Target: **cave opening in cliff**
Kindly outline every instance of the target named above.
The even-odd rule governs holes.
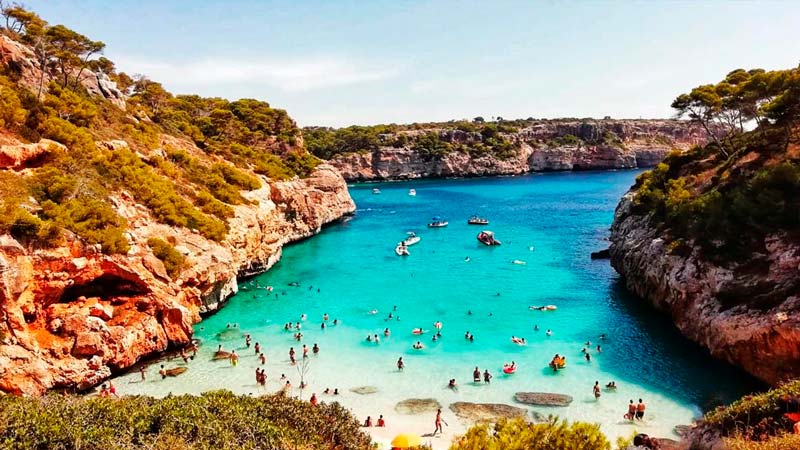
[[[92,297],[98,297],[102,299],[108,299],[146,294],[149,290],[142,283],[111,274],[104,274],[86,283],[75,284],[65,289],[60,298],[60,303],[67,303],[75,301],[82,296],[87,298]]]

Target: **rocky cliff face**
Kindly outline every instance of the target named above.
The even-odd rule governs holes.
[[[707,348],[712,355],[738,366],[772,385],[800,374],[800,258],[800,246],[785,234],[772,234],[765,239],[764,252],[723,267],[708,261],[693,243],[688,242],[689,251],[678,254],[671,252],[661,232],[648,216],[635,213],[631,203],[637,192],[627,193],[618,206],[612,227],[610,255],[612,265],[624,278],[628,289],[669,315],[683,334]]]
[[[129,226],[127,236],[132,248],[126,255],[103,255],[97,247],[84,245],[70,238],[65,246],[53,249],[25,247],[6,234],[0,237],[0,390],[11,393],[36,395],[52,388],[87,388],[110,376],[112,372],[131,366],[142,357],[190,342],[193,324],[200,320],[200,314],[215,311],[237,290],[237,278],[267,271],[280,257],[283,244],[313,235],[324,225],[354,211],[355,207],[340,174],[331,166],[321,165],[307,178],[281,182],[264,182],[261,189],[242,193],[252,204],[235,206],[235,217],[229,219],[230,231],[223,243],[212,242],[192,230],[158,224],[146,209],[123,191],[112,198],[116,210],[127,219]],[[147,244],[148,238],[155,236],[170,241],[188,260],[187,268],[175,279],[170,278],[162,262],[153,255]],[[7,148],[0,154],[9,155],[9,166],[17,164],[24,153],[33,155],[52,144],[46,142],[26,147]],[[125,146],[122,140],[100,145]]]
[[[662,160],[667,153],[675,148],[682,149],[705,142],[705,135],[696,127],[685,122],[666,120],[605,120],[599,121],[555,120],[532,122],[512,133],[503,133],[503,137],[514,145],[515,150],[512,157],[501,158],[490,153],[474,156],[467,152],[451,151],[439,157],[430,157],[414,150],[413,145],[398,147],[387,145],[371,152],[340,154],[331,159],[330,163],[338,169],[348,181],[412,179],[430,177],[465,177],[495,175],[514,175],[537,171],[622,169],[653,166]],[[466,148],[484,141],[480,133],[448,129],[429,129],[398,132],[411,138],[434,131],[443,142],[464,144]],[[570,142],[564,142],[565,135],[577,138]]]

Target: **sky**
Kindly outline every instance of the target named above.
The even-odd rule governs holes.
[[[104,54],[128,74],[144,74],[174,93],[229,98],[255,98],[287,110],[300,126],[338,126],[439,121],[476,117],[535,118],[580,117],[649,118],[671,117],[670,101],[699,84],[717,82],[738,67],[776,69],[796,67],[800,61],[800,1],[427,1],[381,0],[344,1],[144,0],[21,0],[51,24],[61,23],[107,45]]]

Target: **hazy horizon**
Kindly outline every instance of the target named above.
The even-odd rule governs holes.
[[[785,51],[787,43],[800,41],[800,2],[592,2],[572,3],[503,1],[490,4],[445,1],[415,2],[266,2],[152,1],[126,2],[34,0],[23,2],[52,24],[62,23],[107,45],[105,54],[122,71],[145,74],[175,94],[195,94],[228,98],[256,98],[286,110],[302,126],[337,126],[442,121],[501,116],[506,119],[575,117],[647,119],[672,118],[671,99],[697,85],[718,81],[734,68],[782,69],[797,66],[799,56]]]

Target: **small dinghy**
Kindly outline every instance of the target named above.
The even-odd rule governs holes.
[[[403,242],[406,246],[410,246],[420,242],[421,238],[421,237],[417,236],[414,232],[407,232],[408,236]]]
[[[372,193],[375,194],[381,194],[381,193],[380,189],[377,188],[373,188]]]
[[[395,248],[395,253],[399,256],[408,256],[409,252],[407,246],[403,243],[405,242],[400,242]]]
[[[493,231],[485,230],[480,232],[477,236],[477,240],[485,245],[490,246],[500,245],[501,243],[499,240],[495,239]]]
[[[415,189],[409,189],[408,194],[410,196],[416,196],[417,194]]]

